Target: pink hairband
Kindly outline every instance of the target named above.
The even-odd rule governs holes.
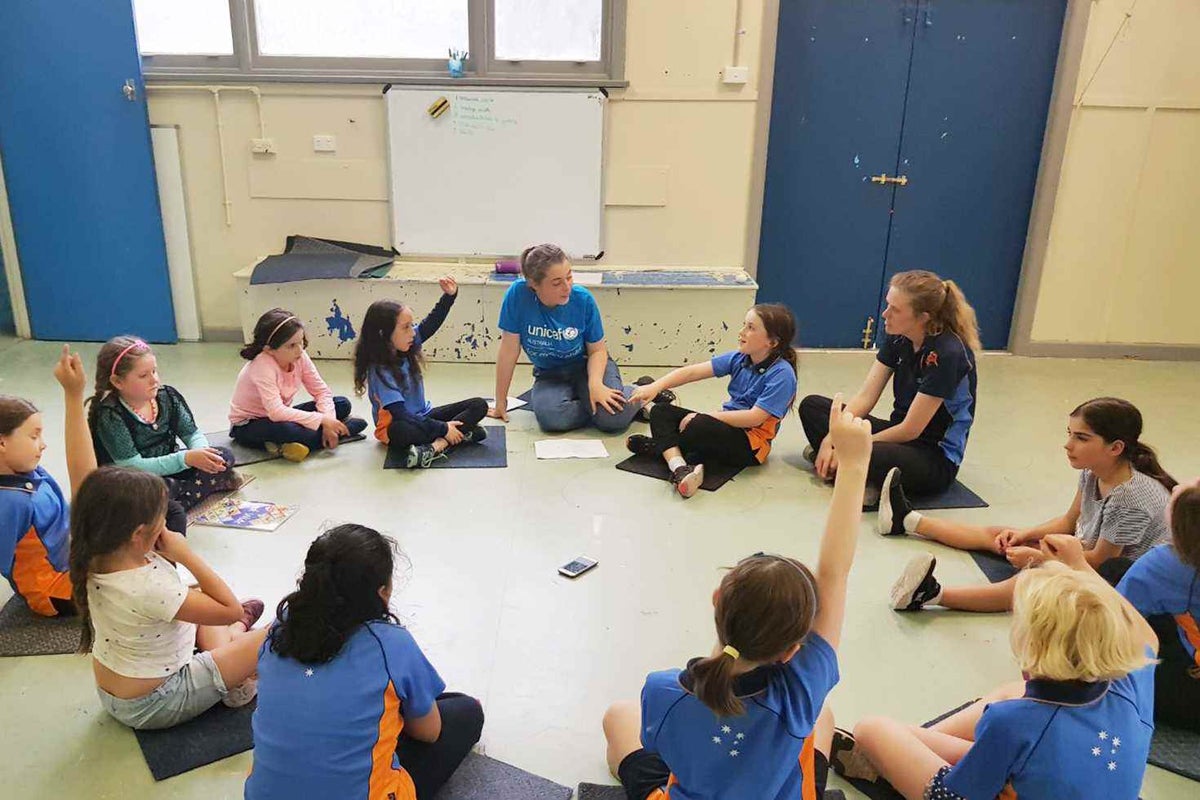
[[[117,368],[122,358],[133,349],[139,347],[148,347],[144,341],[137,339],[121,351],[114,361],[110,373],[110,378],[115,377]]]
[[[267,337],[264,344],[269,346],[270,342],[278,331],[288,322],[297,319],[294,315],[287,317],[275,326],[275,327]]]

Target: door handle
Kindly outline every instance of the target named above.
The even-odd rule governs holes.
[[[137,88],[133,79],[127,79],[125,82],[122,90],[127,100],[133,103],[137,98]]]
[[[889,184],[895,184],[901,186],[906,186],[909,181],[908,180],[907,176],[900,176],[892,177],[885,174],[871,177],[871,182],[886,186]]]

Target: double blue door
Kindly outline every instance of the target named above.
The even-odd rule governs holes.
[[[978,312],[985,347],[1006,347],[1050,98],[1066,0],[784,0],[781,4],[758,276],[760,301],[786,302],[798,315],[801,345],[817,347],[863,347],[873,343],[887,277],[901,270],[923,268],[957,280]]]
[[[27,309],[35,338],[63,340],[103,340],[120,333],[134,333],[154,341],[175,341],[176,335],[164,240],[131,0],[2,0],[0,14],[0,147]]]

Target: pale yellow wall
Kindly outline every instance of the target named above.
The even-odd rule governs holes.
[[[1092,7],[1063,165],[1032,329],[1033,342],[1200,344],[1200,320],[1195,301],[1200,292],[1200,82],[1200,2],[1193,0],[1114,0],[1095,0]],[[1133,15],[1121,26],[1130,7]]]
[[[762,3],[744,2],[741,64],[752,65],[750,84],[739,88],[722,86],[719,73],[733,58],[735,0],[694,3],[677,0],[637,0],[627,4],[626,76],[631,88],[611,93],[606,141],[605,263],[627,266],[686,265],[741,266],[744,256],[754,142]],[[385,113],[380,86],[276,84],[260,84],[265,125],[279,152],[273,156],[251,155],[250,140],[259,135],[255,99],[244,91],[221,94],[231,223],[226,225],[214,101],[208,92],[165,87],[149,91],[150,122],[179,126],[189,225],[202,327],[209,331],[240,328],[233,273],[264,253],[279,252],[289,232],[382,244],[390,241],[389,213],[386,198]],[[313,154],[312,135],[331,134],[338,138],[336,154]]]

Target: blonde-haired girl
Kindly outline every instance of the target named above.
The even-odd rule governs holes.
[[[891,279],[882,314],[886,335],[880,343],[876,358],[861,388],[846,402],[846,410],[871,422],[874,444],[868,476],[867,506],[875,505],[886,474],[899,467],[903,486],[912,495],[935,494],[954,484],[975,415],[977,384],[975,353],[981,349],[976,314],[955,282],[921,269],[895,274]],[[804,454],[820,477],[829,480],[837,469],[839,457],[828,434],[827,420],[830,398],[811,394],[800,402],[799,414],[809,445]],[[890,378],[895,401],[888,419],[870,416]]]
[[[1003,686],[974,704],[927,729],[880,717],[864,718],[850,735],[834,737],[833,767],[847,776],[867,779],[884,778],[909,800],[951,800],[1016,796],[1026,799],[1102,797],[1112,800],[1135,800],[1141,787],[1153,726],[1154,658],[1159,643],[1153,630],[1129,603],[1091,569],[1078,538],[1057,534],[1043,538],[1042,546],[1054,560],[1020,575],[1017,582],[1011,644],[1026,682]]]

